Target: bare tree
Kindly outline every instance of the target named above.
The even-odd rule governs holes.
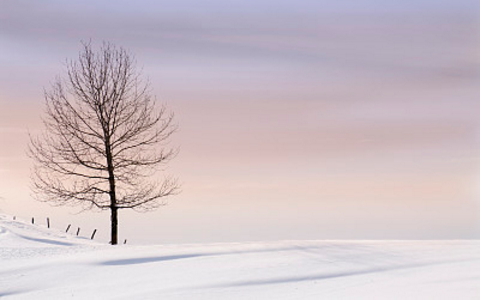
[[[94,209],[111,210],[111,244],[118,244],[118,209],[152,210],[163,204],[165,197],[175,194],[180,190],[177,180],[167,176],[159,182],[153,180],[153,175],[175,155],[177,151],[167,146],[167,141],[177,127],[173,124],[173,113],[167,113],[165,106],[157,107],[148,82],[142,79],[136,68],[133,56],[124,49],[105,42],[98,52],[93,51],[90,43],[83,43],[83,47],[77,60],[67,61],[67,72],[65,78],[56,78],[50,90],[44,92],[47,116],[43,119],[46,131],[40,136],[30,138],[29,152],[34,161],[32,176],[33,190],[38,200],[52,203],[56,205],[71,205],[80,206],[85,210]]]

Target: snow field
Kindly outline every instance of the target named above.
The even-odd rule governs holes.
[[[0,216],[0,298],[11,299],[479,299],[479,241],[294,241],[176,245],[156,245],[144,246],[124,245],[116,246],[104,245],[57,231],[9,219],[5,216]]]

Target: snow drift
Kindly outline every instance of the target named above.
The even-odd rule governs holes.
[[[177,245],[137,246],[129,245],[112,246],[104,245],[57,231],[13,220],[9,217],[0,215],[0,297],[7,299],[278,299],[479,299],[479,241],[296,241]]]

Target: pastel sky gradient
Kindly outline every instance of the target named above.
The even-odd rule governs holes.
[[[49,216],[59,224],[76,223],[87,229],[98,228],[101,238],[107,237],[109,217],[107,212],[74,214],[74,208],[55,208],[31,199],[29,187],[30,160],[25,156],[29,131],[34,134],[40,129],[43,110],[43,89],[64,72],[66,59],[76,57],[82,40],[91,40],[95,46],[105,40],[127,48],[133,53],[152,85],[154,94],[174,111],[180,130],[173,139],[173,145],[180,147],[180,153],[167,170],[183,182],[183,193],[170,199],[167,206],[147,214],[122,211],[120,219],[120,236],[136,243],[209,242],[288,239],[456,239],[479,238],[479,1],[387,1],[379,0],[335,1],[25,1],[0,1],[0,197],[0,211],[19,216]]]

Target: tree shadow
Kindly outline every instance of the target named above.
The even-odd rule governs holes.
[[[162,261],[166,261],[182,259],[197,257],[210,255],[211,254],[197,253],[193,253],[195,254],[175,255],[164,256],[150,257],[135,258],[125,259],[113,260],[105,261],[98,264],[108,266],[123,265],[127,265],[140,264],[158,262]]]
[[[192,253],[176,255],[157,256],[133,258],[112,260],[104,261],[99,263],[99,265],[113,266],[116,265],[125,265],[140,264],[158,262],[166,261],[199,257],[214,256],[219,256],[240,254],[251,253],[274,252],[284,251],[303,250],[309,250],[313,248],[318,249],[318,247],[314,246],[303,247],[299,246],[289,246],[285,247],[278,247],[266,249],[256,249],[238,250],[228,251],[206,252]]]

